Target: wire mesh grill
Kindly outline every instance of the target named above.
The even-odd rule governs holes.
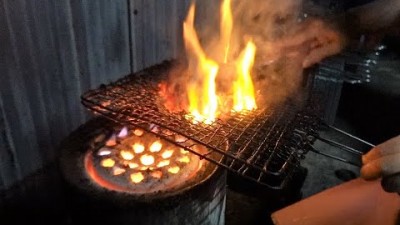
[[[109,85],[103,85],[97,89],[89,91],[82,96],[82,103],[90,109],[108,118],[123,124],[135,126],[156,134],[161,138],[177,145],[197,155],[252,180],[274,189],[281,189],[285,187],[294,169],[299,165],[299,160],[303,157],[305,144],[302,135],[294,135],[299,126],[310,126],[309,120],[305,117],[296,101],[288,101],[274,108],[262,109],[250,112],[233,114],[227,119],[216,121],[210,125],[192,123],[185,117],[184,113],[169,113],[160,102],[158,84],[167,78],[167,73],[173,65],[169,62],[161,64],[127,76]],[[210,150],[206,153],[196,152],[196,145],[204,145]],[[182,138],[176,139],[177,135]]]

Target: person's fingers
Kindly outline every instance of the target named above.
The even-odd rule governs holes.
[[[377,159],[383,156],[391,155],[392,154],[400,153],[400,136],[397,136],[375,147],[367,153],[363,155],[362,160],[364,164]]]
[[[393,174],[400,173],[400,153],[396,153],[398,154],[393,154],[385,156],[369,162],[363,165],[361,169],[361,177],[367,180],[371,180],[376,179],[382,176],[388,176]]]
[[[373,148],[368,152],[362,156],[362,160],[363,164],[366,164],[381,157],[382,157],[381,147],[377,146]]]
[[[385,177],[381,180],[381,184],[384,190],[388,192],[400,192],[400,173],[399,173],[389,176]]]

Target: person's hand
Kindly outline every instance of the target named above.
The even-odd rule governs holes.
[[[344,35],[328,23],[318,19],[309,19],[301,23],[294,32],[294,34],[287,35],[287,37],[280,40],[278,45],[281,52],[281,54],[292,55],[297,53],[304,55],[302,64],[304,68],[311,66],[325,58],[339,53],[345,47],[346,39]]]
[[[385,190],[389,192],[396,192],[400,193],[400,136],[397,136],[375,147],[370,151],[362,157],[363,165],[361,172],[361,177],[367,180],[373,180],[382,177],[382,185]]]

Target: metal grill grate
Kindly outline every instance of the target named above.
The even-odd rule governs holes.
[[[294,129],[305,129],[312,120],[303,115],[298,104],[294,101],[289,100],[279,106],[265,110],[259,110],[242,114],[235,114],[224,120],[218,120],[211,125],[197,124],[190,123],[185,117],[183,113],[169,113],[163,105],[159,103],[158,84],[165,79],[172,65],[169,61],[162,64],[125,77],[108,85],[104,85],[97,89],[89,91],[82,96],[82,103],[90,109],[108,118],[123,124],[136,126],[156,134],[161,138],[177,145],[212,162],[250,179],[274,189],[280,189],[284,188],[294,170],[299,164],[299,160],[303,156],[306,143],[301,135],[295,135]],[[203,154],[196,151],[196,145],[205,145],[210,152]],[[177,135],[183,137],[177,140]]]

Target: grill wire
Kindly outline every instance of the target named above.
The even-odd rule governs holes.
[[[170,61],[127,76],[113,83],[101,86],[97,89],[86,92],[81,98],[83,105],[96,113],[122,124],[141,128],[158,136],[166,141],[170,142],[231,171],[273,189],[281,189],[285,188],[294,171],[300,164],[300,159],[304,158],[304,154],[309,143],[301,133],[315,130],[315,118],[310,115],[310,107],[301,107],[297,101],[288,100],[283,104],[264,110],[260,109],[250,112],[233,114],[228,119],[218,120],[210,125],[194,124],[185,118],[183,113],[169,113],[161,103],[159,105],[158,84],[166,79],[168,72],[173,65]],[[208,153],[201,153],[197,151],[196,145],[202,145],[208,148]]]

